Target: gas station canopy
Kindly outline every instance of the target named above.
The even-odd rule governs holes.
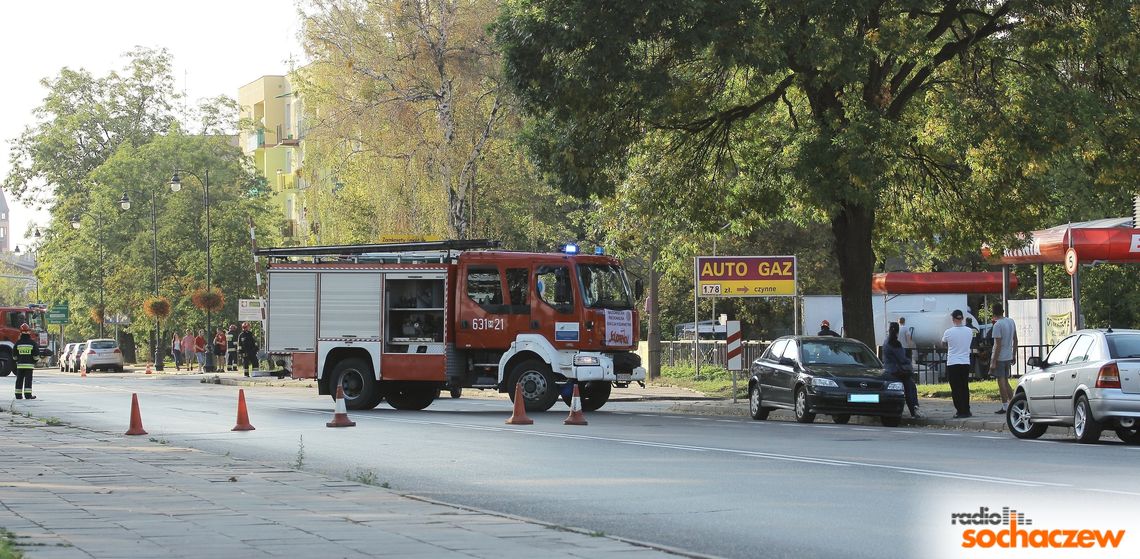
[[[1140,263],[1140,229],[1133,228],[1133,218],[1112,218],[1054,226],[1052,228],[1031,232],[1029,242],[1024,248],[1006,250],[1002,255],[994,255],[989,246],[982,246],[982,256],[1003,265],[1016,264],[1059,264],[1064,263],[1066,253],[1071,246],[1081,262]]]

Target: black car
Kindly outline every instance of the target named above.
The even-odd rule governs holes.
[[[752,363],[749,384],[749,406],[752,419],[765,420],[773,409],[792,409],[797,422],[812,423],[818,413],[831,415],[835,423],[846,424],[852,415],[880,416],[883,425],[893,427],[899,424],[905,402],[904,389],[901,382],[885,373],[881,362],[869,348],[858,340],[826,336],[787,336],[775,340],[761,356]]]

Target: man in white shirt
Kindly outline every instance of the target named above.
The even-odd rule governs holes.
[[[972,416],[969,402],[970,398],[968,381],[970,361],[970,347],[973,336],[973,330],[963,326],[963,311],[955,309],[951,314],[954,326],[946,330],[941,340],[947,346],[947,375],[951,389],[953,402],[956,410],[955,418],[967,418]]]

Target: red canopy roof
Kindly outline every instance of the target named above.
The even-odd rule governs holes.
[[[1006,250],[1001,256],[994,255],[988,246],[983,246],[982,254],[986,259],[996,260],[1002,264],[1032,264],[1039,263],[1058,264],[1063,263],[1066,250],[1072,245],[1081,262],[1100,261],[1122,263],[1140,263],[1140,229],[1134,228],[1132,218],[1116,218],[1061,225],[1043,230],[1035,231],[1030,234],[1030,241],[1024,248]]]
[[[919,273],[891,272],[875,274],[872,279],[872,292],[877,293],[904,294],[945,294],[968,293],[1002,293],[1002,274],[998,272],[933,272]],[[1018,283],[1017,276],[1010,274],[1010,290],[1016,290]]]

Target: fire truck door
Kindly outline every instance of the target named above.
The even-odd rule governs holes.
[[[563,264],[535,265],[535,287],[536,299],[532,304],[532,316],[536,331],[542,334],[549,340],[553,340],[554,347],[558,349],[571,349],[585,342],[589,333],[583,331],[579,317],[575,312],[573,283],[569,267]]]
[[[459,348],[507,348],[520,331],[526,331],[530,325],[530,308],[527,302],[529,287],[529,268],[502,268],[492,265],[472,265],[460,271],[459,287],[457,297],[457,327],[456,343]]]

